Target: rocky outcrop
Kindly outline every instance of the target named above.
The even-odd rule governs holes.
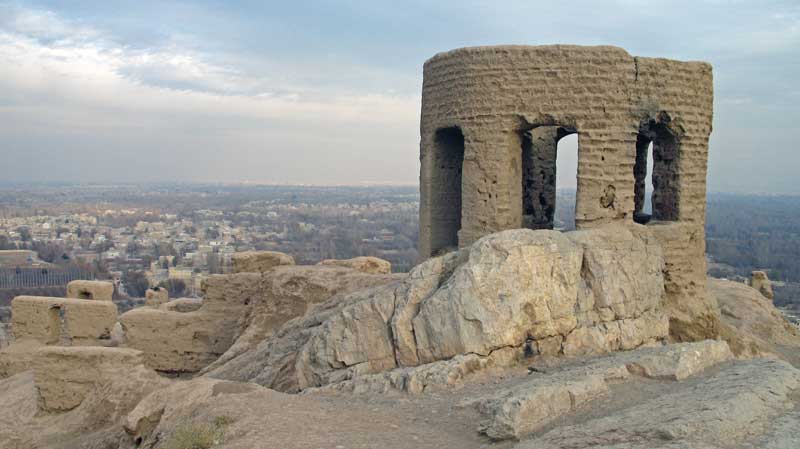
[[[768,277],[766,272],[762,271],[754,271],[751,273],[750,286],[759,291],[764,297],[770,301],[774,301],[774,294],[771,282]]]
[[[631,375],[664,380],[682,380],[701,373],[707,368],[734,358],[725,342],[709,341],[640,349],[590,360],[586,363],[547,371],[545,376],[533,369],[527,380],[510,387],[498,389],[489,394],[471,398],[463,402],[460,406],[475,407],[484,418],[479,430],[494,440],[519,439],[537,431],[567,414],[575,411],[591,401],[608,393],[610,382],[628,380]]]
[[[250,273],[255,272],[262,273],[270,270],[278,266],[289,265],[294,265],[295,262],[292,256],[279,252],[269,251],[248,251],[236,253],[232,256],[233,269],[234,273]]]
[[[429,260],[416,267],[402,282],[338,297],[327,301],[302,318],[291,321],[273,336],[253,349],[211,371],[212,376],[235,380],[250,380],[281,391],[297,391],[406,366],[414,366],[467,354],[486,356],[500,349],[516,348],[520,354],[540,350],[571,354],[596,353],[632,348],[667,337],[667,325],[660,308],[663,291],[663,260],[657,243],[644,227],[613,226],[565,234],[554,231],[511,230],[491,235],[476,242],[471,248]]]
[[[556,427],[538,438],[516,445],[515,449],[602,447],[648,448],[687,447],[697,448],[738,447],[754,435],[763,434],[774,419],[795,406],[791,397],[800,387],[800,371],[783,361],[764,359],[757,359],[724,366],[719,372],[679,389],[644,400],[630,407],[592,418],[579,424]]]
[[[345,392],[357,394],[384,394],[394,392],[400,392],[416,394],[458,386],[466,379],[475,374],[493,370],[507,368],[521,361],[521,354],[512,347],[495,351],[490,356],[481,356],[474,354],[459,355],[451,359],[439,361],[417,366],[399,368],[376,374],[359,376],[345,381],[329,384],[321,387],[304,390],[303,394],[312,394],[320,392]]]
[[[15,339],[35,339],[44,344],[58,344],[68,346],[100,345],[110,338],[111,331],[117,320],[117,307],[112,301],[88,301],[81,299],[53,298],[49,297],[18,296],[12,302],[12,328]]]
[[[709,289],[718,302],[721,312],[721,335],[729,344],[734,353],[740,357],[751,357],[767,355],[779,355],[793,362],[799,361],[795,349],[800,348],[800,329],[790,323],[770,301],[766,301],[759,291],[742,283],[724,280],[709,279],[708,283]]]
[[[370,274],[391,274],[391,263],[385,260],[375,257],[362,256],[349,259],[339,260],[341,259],[326,259],[319,262],[319,265],[331,265],[347,267]]]
[[[114,286],[113,282],[103,281],[74,280],[68,283],[67,288],[67,298],[84,299],[111,301],[114,293]]]

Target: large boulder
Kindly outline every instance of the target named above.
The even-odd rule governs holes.
[[[416,267],[400,282],[333,298],[301,318],[287,323],[271,338],[229,362],[216,367],[210,374],[224,379],[250,380],[281,391],[298,391],[404,366],[414,366],[465,354],[487,356],[500,349],[515,348],[521,353],[533,353],[542,349],[557,354],[599,353],[635,347],[667,337],[667,323],[661,309],[664,284],[662,275],[663,259],[657,242],[643,226],[612,226],[566,234],[554,231],[510,230],[484,237],[467,249],[428,260]]]
[[[793,362],[800,362],[797,356],[797,348],[800,348],[800,329],[790,323],[772,303],[764,299],[761,292],[743,283],[716,279],[709,279],[708,283],[710,291],[718,302],[721,312],[721,335],[729,344],[734,353],[740,357],[752,357],[770,354],[783,356]]]

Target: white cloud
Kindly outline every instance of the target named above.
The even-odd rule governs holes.
[[[177,178],[198,180],[211,179],[270,181],[280,175],[293,182],[344,182],[352,169],[353,181],[415,182],[417,173],[416,148],[420,97],[379,92],[356,92],[289,85],[266,85],[262,77],[210,62],[201,55],[171,45],[162,48],[134,49],[118,44],[97,30],[72,26],[50,13],[25,12],[0,24],[0,143],[0,152],[14,153],[40,151],[61,161],[57,168],[65,177],[93,164],[115,166],[138,155],[147,160],[161,160],[166,164],[184,164]],[[26,157],[14,157],[0,169],[0,177],[11,178],[31,174]],[[284,157],[287,152],[296,156],[328,160],[329,166],[299,169]],[[149,176],[164,176],[173,167],[148,167]],[[61,147],[71,149],[58,158],[59,150],[39,141],[58,141]],[[125,172],[118,175],[123,179],[137,174]],[[389,139],[378,149],[374,143]],[[277,161],[284,161],[284,167],[275,167]]]

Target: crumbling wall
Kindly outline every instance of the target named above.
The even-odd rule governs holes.
[[[35,339],[46,345],[84,346],[99,345],[110,338],[111,331],[117,320],[117,307],[110,301],[88,301],[79,299],[23,296],[18,296],[12,302],[12,331],[16,340],[25,339]]]
[[[719,308],[715,298],[707,291],[705,249],[705,236],[703,226],[698,224],[677,222],[651,222],[647,227],[660,242],[664,254],[665,266],[664,270],[665,280],[665,310],[670,322],[670,336],[677,341],[696,341],[708,338],[716,338],[719,334]]]
[[[40,409],[46,412],[62,412],[76,408],[90,395],[105,387],[116,384],[125,386],[126,397],[116,399],[127,403],[128,410],[147,392],[166,385],[168,381],[159,377],[156,373],[144,367],[142,353],[136,350],[123,348],[45,346],[36,350],[32,362]]]
[[[246,309],[260,294],[261,273],[239,273],[230,275],[212,275],[203,284],[204,299],[200,307],[188,312],[183,312],[169,308],[142,308],[134,309],[120,316],[119,320],[123,327],[127,346],[142,351],[148,366],[159,371],[180,373],[185,372],[196,372],[215,360],[228,349],[243,328]]]
[[[76,280],[68,283],[67,288],[67,298],[99,300],[111,301],[114,293],[114,284],[107,281],[98,281]]]

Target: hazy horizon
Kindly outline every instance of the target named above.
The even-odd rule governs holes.
[[[390,2],[324,1],[267,4],[247,1],[153,2],[0,1],[0,182],[137,183],[247,183],[271,185],[418,185],[420,93],[423,61],[438,52],[471,45],[565,43],[587,45],[618,45],[633,55],[709,61],[715,68],[715,116],[710,148],[708,191],[729,193],[796,194],[795,176],[800,163],[792,137],[800,112],[800,5],[790,1],[679,1],[670,3],[630,0],[606,2],[571,1],[570,6],[514,1],[499,5],[492,2],[411,2],[399,7]],[[574,143],[560,158],[561,187],[574,187]]]

